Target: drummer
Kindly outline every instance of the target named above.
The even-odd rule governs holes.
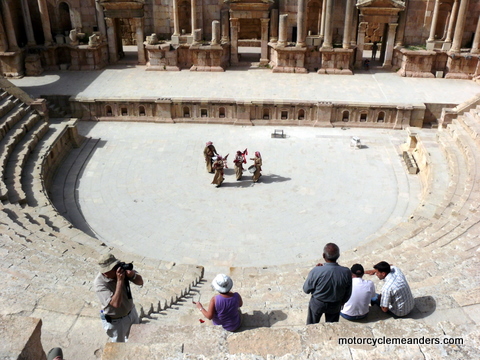
[[[250,167],[249,168],[250,171],[252,171],[251,168],[254,167],[254,171],[252,179],[254,183],[258,182],[259,178],[261,177],[261,173],[262,159],[260,152],[256,151],[255,154],[255,156],[256,157],[249,159],[254,161],[254,164]]]

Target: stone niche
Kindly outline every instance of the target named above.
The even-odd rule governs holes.
[[[332,48],[322,48],[320,50],[322,59],[321,66],[317,73],[320,74],[334,74],[349,75],[353,75],[351,68],[351,64],[353,63],[354,49]]]
[[[401,58],[400,69],[398,70],[398,74],[404,77],[412,77],[433,78],[435,77],[433,73],[436,55],[436,51],[416,50],[408,50],[404,48],[397,49],[401,54]]]

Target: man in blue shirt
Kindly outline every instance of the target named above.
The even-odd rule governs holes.
[[[324,264],[319,264],[314,268],[309,273],[303,287],[304,292],[308,294],[312,294],[309,305],[307,321],[307,325],[318,323],[322,315],[325,314],[326,322],[338,322],[341,308],[345,302],[349,300],[352,290],[352,278],[350,269],[339,265],[337,261],[340,255],[340,251],[337,245],[333,243],[329,243],[325,245],[323,252]]]

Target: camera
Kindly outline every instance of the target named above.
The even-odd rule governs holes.
[[[120,262],[116,265],[118,265],[118,267],[126,271],[129,270],[133,270],[133,264],[131,263]]]

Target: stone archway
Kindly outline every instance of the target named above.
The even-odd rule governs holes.
[[[312,0],[307,3],[307,26],[306,30],[308,35],[320,35],[321,20],[322,14],[322,0]]]
[[[270,15],[269,9],[274,0],[263,0],[259,1],[251,0],[230,0],[230,20],[231,42],[231,54],[230,61],[233,66],[238,65],[239,61],[239,47],[241,44],[242,36],[255,36],[257,41],[260,45],[260,64],[264,65],[268,63],[268,39]]]
[[[366,32],[370,23],[383,25],[383,30],[382,43],[380,57],[383,62],[382,67],[389,67],[392,65],[393,51],[398,24],[399,12],[405,11],[405,2],[398,0],[359,0],[356,6],[359,11],[359,21],[357,37],[357,50],[355,66],[361,69],[362,63],[363,52],[365,45]]]
[[[138,52],[138,63],[143,65],[146,64],[145,48],[143,43],[145,39],[144,34],[144,0],[138,0],[124,1],[116,0],[99,0],[99,4],[103,7],[104,11],[105,19],[107,26],[107,37],[109,52],[110,62],[114,63],[118,62],[123,51],[122,48],[122,36],[120,30],[120,19],[129,19],[128,21],[132,23],[135,28],[136,41]]]

